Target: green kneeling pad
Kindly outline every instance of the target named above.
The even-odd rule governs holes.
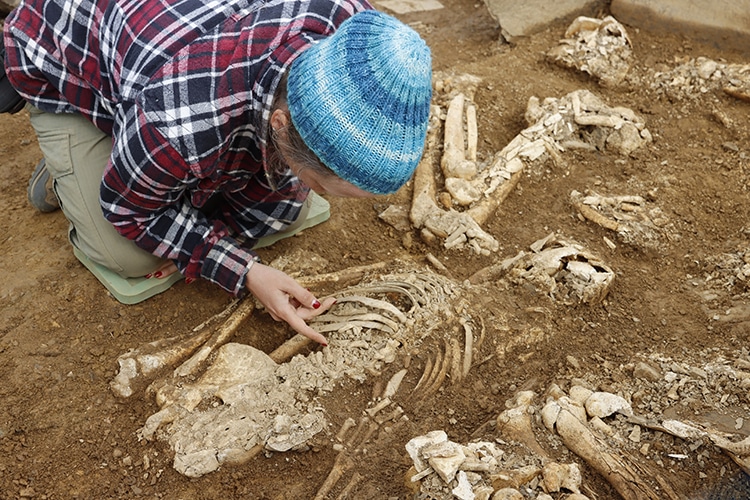
[[[143,301],[168,289],[175,283],[183,279],[182,275],[176,272],[164,278],[123,278],[113,271],[91,260],[82,252],[74,247],[73,251],[76,258],[102,283],[115,299],[124,304],[135,304]],[[308,196],[310,207],[307,217],[303,223],[291,231],[277,233],[261,238],[255,246],[255,249],[267,247],[282,239],[293,236],[305,229],[312,227],[325,221],[330,217],[330,206],[327,201],[312,191]]]

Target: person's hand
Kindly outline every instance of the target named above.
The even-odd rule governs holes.
[[[248,272],[246,278],[246,288],[261,302],[276,321],[285,321],[297,332],[323,345],[328,345],[325,337],[307,325],[306,321],[321,314],[329,309],[336,302],[334,298],[325,299],[322,303],[309,291],[304,288],[292,278],[281,271],[259,263],[255,263]]]

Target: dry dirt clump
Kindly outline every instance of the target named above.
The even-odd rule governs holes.
[[[432,49],[436,79],[432,139],[417,177],[396,195],[363,200],[329,199],[333,213],[327,222],[260,251],[263,260],[283,268],[321,297],[333,295],[342,299],[320,327],[332,341],[326,351],[303,343],[251,301],[235,301],[207,283],[179,284],[144,303],[127,307],[116,302],[71,254],[62,213],[34,213],[26,199],[27,181],[41,155],[25,112],[0,117],[0,251],[0,398],[0,499],[53,499],[376,498],[531,498],[537,500],[643,498],[713,500],[749,497],[745,447],[750,431],[750,296],[747,290],[750,150],[750,104],[741,97],[750,56],[675,35],[653,33],[608,21],[605,7],[568,36],[573,19],[563,20],[534,35],[504,44],[495,21],[480,3],[446,0],[442,9],[398,15],[422,33]],[[443,291],[433,307],[403,284],[374,292],[371,285],[427,277]],[[563,65],[547,55],[562,44],[585,64]],[[618,83],[610,86],[590,68],[617,69]],[[446,141],[454,167],[444,171]],[[620,475],[607,474],[613,463]]]

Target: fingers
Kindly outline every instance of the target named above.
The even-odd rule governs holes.
[[[317,332],[305,323],[303,319],[296,314],[294,314],[288,318],[285,318],[286,322],[298,333],[324,346],[328,346],[327,339],[323,335]]]
[[[174,262],[170,260],[166,260],[160,264],[155,271],[146,275],[145,278],[164,278],[178,271],[178,270]]]
[[[323,345],[327,345],[326,338],[306,324],[306,321],[321,314],[330,308],[335,302],[335,298],[327,298],[321,303],[315,296],[290,277],[280,271],[258,263],[251,268],[246,277],[246,287],[261,302],[272,317],[278,321],[285,321],[297,332]]]
[[[300,316],[303,320],[307,321],[322,314],[326,312],[336,303],[336,299],[332,297],[329,297],[320,302],[320,307],[316,309],[312,308],[308,308],[303,306],[299,306],[295,307],[298,316]],[[290,299],[294,302],[299,302],[295,299]]]

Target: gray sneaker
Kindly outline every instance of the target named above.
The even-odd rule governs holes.
[[[46,213],[57,211],[60,207],[59,202],[53,190],[53,180],[46,167],[46,162],[43,158],[37,165],[30,180],[27,192],[29,201],[31,205],[41,212]]]

